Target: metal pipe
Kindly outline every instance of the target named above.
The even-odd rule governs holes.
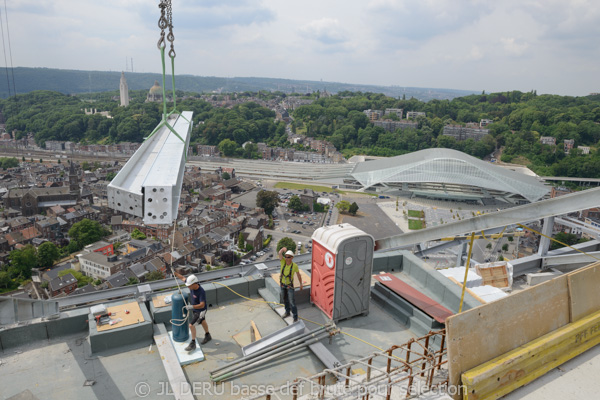
[[[312,337],[317,334],[318,334],[327,329],[328,330],[334,327],[331,325],[327,325],[291,338],[285,340],[280,343],[277,343],[265,348],[245,356],[239,358],[225,365],[209,372],[212,376],[219,371],[229,368],[233,366],[242,362],[250,360],[266,353],[285,346],[294,341],[303,340],[308,337]]]
[[[242,361],[242,362],[231,365],[224,369],[222,369],[218,372],[218,376],[222,376],[252,363],[261,362],[266,359],[270,359],[274,355],[283,353],[287,354],[288,350],[295,350],[301,347],[306,346],[307,340],[312,340],[310,336],[305,339],[290,343],[283,347],[274,349],[268,352],[249,360]],[[319,337],[315,337],[316,339],[321,340],[327,336]],[[212,373],[210,375],[211,379],[217,375]],[[324,332],[323,333],[328,334]]]
[[[326,336],[321,337],[316,337],[308,340],[302,343],[283,351],[277,353],[257,360],[251,360],[239,366],[235,370],[228,372],[216,377],[210,377],[214,382],[218,382],[232,377],[238,374],[261,364],[268,361],[278,358],[317,342],[325,338]]]

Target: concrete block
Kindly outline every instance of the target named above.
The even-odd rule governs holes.
[[[248,288],[250,296],[254,296],[258,295],[258,289],[266,287],[265,286],[265,279],[262,275],[258,274],[254,275],[252,275],[245,278],[248,282]]]
[[[0,331],[0,342],[2,343],[2,347],[5,352],[8,349],[14,348],[22,345],[26,345],[35,342],[48,340],[48,337],[46,329],[46,324],[43,322],[30,323],[32,324],[17,327],[6,330]]]
[[[98,332],[95,321],[92,314],[88,315],[89,323],[89,338],[92,353],[113,349],[125,346],[129,346],[142,347],[150,345],[153,341],[153,323],[149,311],[144,303],[138,303],[140,307],[144,321],[135,324]],[[117,302],[103,303],[108,307],[116,305],[131,303],[131,300]]]
[[[50,339],[81,332],[87,332],[88,328],[88,307],[84,308],[66,311],[61,313],[59,318],[46,320],[46,326],[49,340]]]
[[[212,283],[203,283],[202,286],[205,291],[206,299],[207,304],[209,308],[215,306],[217,303],[217,285],[216,285]]]
[[[526,274],[527,280],[527,284],[530,286],[534,286],[538,284],[555,278],[563,274],[559,271],[554,270],[552,271],[537,273],[532,273]]]
[[[248,286],[249,288],[248,281],[244,278],[232,278],[216,283],[216,295],[217,304],[223,305],[226,302],[241,299],[234,291],[241,295],[245,296],[249,296]],[[229,290],[229,288],[233,290]]]

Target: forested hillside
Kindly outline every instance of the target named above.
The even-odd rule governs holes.
[[[373,93],[344,93],[328,98],[322,98],[310,105],[301,106],[294,111],[295,120],[293,129],[309,136],[329,139],[346,157],[356,154],[365,154],[381,156],[392,156],[433,147],[453,148],[481,158],[491,153],[497,148],[503,148],[502,161],[519,163],[530,166],[538,175],[600,177],[600,156],[598,149],[600,138],[600,96],[576,97],[549,95],[538,95],[534,92],[526,93],[514,92],[474,95],[448,100],[423,102],[413,99],[400,100]],[[418,128],[388,132],[381,128],[373,126],[362,111],[367,109],[382,110],[387,108],[400,108],[405,111],[421,111],[426,113],[426,117],[417,117]],[[482,119],[489,119],[495,121],[489,126],[490,134],[477,142],[472,139],[458,141],[451,137],[442,135],[445,124],[478,122]],[[576,146],[591,146],[591,155],[582,155],[576,148],[566,155],[563,149],[563,139],[573,139]],[[556,138],[556,146],[542,145],[539,140],[542,135]]]
[[[375,93],[343,92],[335,96],[318,98],[318,94],[313,95],[314,103],[296,108],[293,113],[292,130],[297,133],[328,140],[347,157],[356,154],[392,156],[433,147],[452,148],[482,158],[502,148],[502,161],[527,165],[540,175],[559,176],[600,177],[600,96],[572,97],[514,92],[474,95],[448,100],[423,102],[413,99],[398,99]],[[163,107],[157,103],[145,103],[147,90],[130,91],[131,105],[120,108],[114,98],[118,92],[86,94],[84,99],[55,92],[39,91],[0,100],[0,106],[8,131],[16,130],[18,138],[30,131],[41,146],[48,140],[96,143],[141,142],[159,123]],[[275,122],[275,112],[252,102],[239,104],[230,109],[213,106],[200,98],[191,97],[179,103],[177,108],[194,111],[194,127],[191,143],[217,145],[226,156],[258,158],[256,143],[264,142],[272,146],[290,146],[284,124]],[[389,132],[373,125],[363,111],[368,109],[383,110],[387,108],[400,108],[406,111],[423,111],[427,116],[417,118],[417,128]],[[488,126],[490,134],[479,141],[470,140],[460,141],[442,134],[445,125],[478,122],[483,118],[494,121]],[[112,118],[84,113],[85,107],[109,112]],[[574,139],[576,148],[566,155],[563,146],[563,139]],[[540,144],[540,136],[556,137],[557,146]],[[582,154],[577,146],[591,147],[590,154]],[[237,95],[250,97],[251,93],[242,93]],[[272,98],[279,95],[272,93],[265,96]],[[254,143],[242,148],[247,141]]]

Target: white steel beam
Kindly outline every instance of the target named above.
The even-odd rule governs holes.
[[[171,224],[177,218],[178,208],[188,147],[192,128],[192,112],[185,111],[180,114],[171,114],[166,122],[172,127],[173,132],[163,121],[152,136],[145,140],[107,187],[109,208],[142,217],[145,224]]]
[[[436,240],[445,237],[483,231],[492,228],[496,228],[518,223],[523,223],[572,212],[600,206],[600,188],[594,188],[555,198],[503,210],[452,223],[405,233],[395,236],[375,241],[375,250],[389,250],[427,241]]]

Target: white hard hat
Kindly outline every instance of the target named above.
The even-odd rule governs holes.
[[[188,276],[185,283],[188,287],[193,285],[194,284],[198,283],[198,279],[195,275],[191,275],[189,276]]]
[[[289,251],[286,251],[285,256],[292,256],[293,258],[294,254],[291,250],[287,250]]]

